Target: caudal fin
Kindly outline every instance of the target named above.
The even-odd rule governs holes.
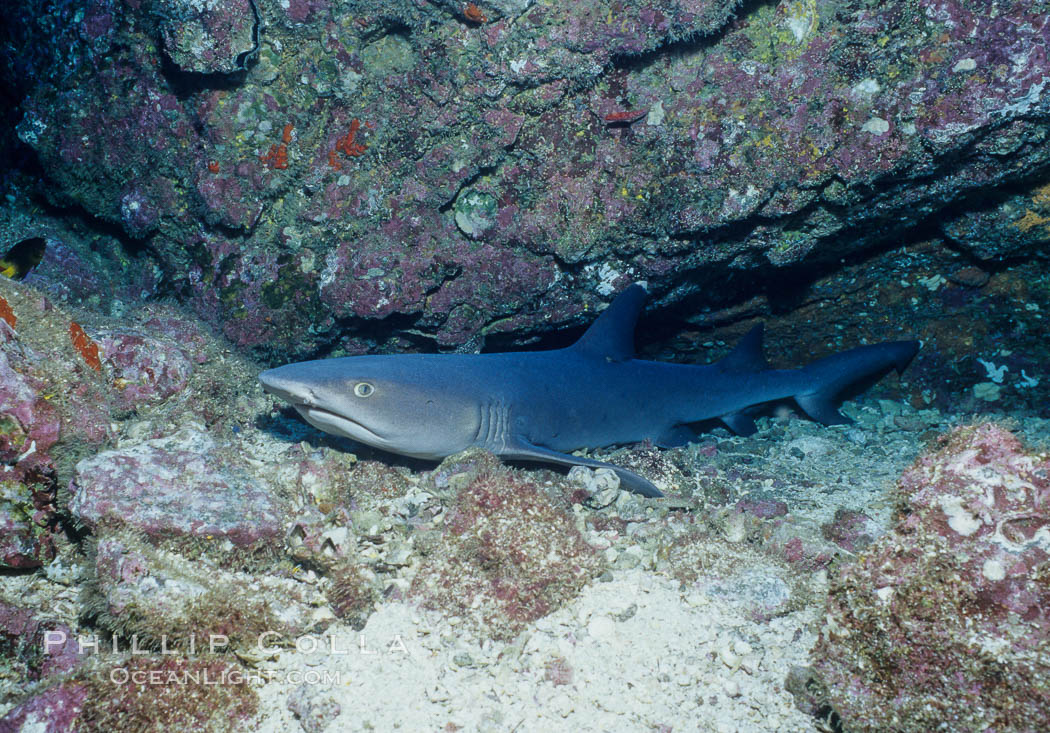
[[[802,368],[802,372],[807,382],[802,391],[794,396],[795,401],[808,416],[826,425],[850,423],[850,419],[838,411],[838,399],[842,392],[852,387],[863,387],[872,384],[892,369],[903,372],[919,350],[919,341],[897,341],[859,347],[820,359]]]

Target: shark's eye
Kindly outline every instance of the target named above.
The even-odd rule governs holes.
[[[359,397],[367,397],[374,393],[374,387],[372,384],[365,382],[360,382],[355,385],[354,390],[354,394]]]

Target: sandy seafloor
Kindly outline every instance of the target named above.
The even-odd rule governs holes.
[[[816,609],[801,610],[758,627],[747,620],[738,604],[712,598],[701,591],[681,592],[677,582],[642,568],[614,572],[611,580],[590,585],[573,604],[537,621],[512,644],[483,643],[430,615],[398,603],[381,606],[360,633],[344,627],[333,634],[339,656],[326,649],[316,654],[286,653],[264,666],[280,676],[314,670],[302,679],[320,680],[324,672],[340,678],[333,684],[305,684],[307,696],[338,702],[341,710],[330,730],[438,730],[451,724],[462,730],[497,731],[810,730],[812,721],[796,709],[783,686],[784,671],[792,664],[805,664]],[[297,723],[284,702],[297,686],[280,681],[268,684],[263,693],[263,732],[295,730]],[[572,671],[570,680],[555,684],[547,667],[558,658]]]
[[[606,554],[612,567],[570,603],[533,623],[509,643],[485,639],[470,624],[402,601],[382,601],[359,632],[340,622],[320,636],[299,641],[302,647],[244,660],[258,674],[259,714],[250,729],[267,732],[304,731],[798,731],[831,730],[797,709],[784,681],[793,665],[806,665],[823,618],[827,572],[797,569],[767,553],[755,552],[730,521],[705,549],[712,568],[711,578],[698,566],[699,581],[682,584],[654,547],[653,537],[687,531],[693,519],[684,511],[630,524],[636,535],[611,544],[586,528],[583,536]],[[719,430],[717,457],[706,456],[696,444],[676,450],[693,457],[695,465],[746,466],[749,471],[728,503],[744,498],[775,498],[788,503],[792,525],[820,527],[841,507],[865,512],[884,529],[891,526],[895,480],[935,435],[974,418],[944,414],[868,397],[843,406],[856,423],[828,428],[793,416],[759,419],[759,433],[743,439]],[[43,574],[0,578],[0,590],[8,597],[20,597],[74,625],[77,614],[76,582],[50,582]],[[1036,448],[1050,444],[1050,420],[1010,419],[1006,424]],[[245,444],[277,457],[286,445],[264,433],[245,436]],[[763,623],[752,619],[756,607],[776,601],[777,594],[791,596],[782,605],[785,611]],[[645,503],[623,494],[618,505],[600,511],[646,512]],[[18,697],[7,693],[0,714],[13,706]],[[777,490],[765,475],[781,479]]]

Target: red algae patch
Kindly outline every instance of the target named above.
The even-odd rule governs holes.
[[[537,485],[501,466],[493,456],[478,454],[478,461],[465,471],[451,475],[449,483],[463,483],[446,522],[444,534],[429,552],[412,584],[411,594],[422,601],[423,605],[472,622],[481,632],[499,639],[509,639],[531,622],[553,611],[575,597],[587,583],[603,569],[603,561],[582,537],[565,502],[555,500]]]

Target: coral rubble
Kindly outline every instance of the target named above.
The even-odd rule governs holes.
[[[849,731],[925,731],[942,726],[954,730],[1041,730],[1050,726],[1050,693],[1044,683],[1050,673],[1050,619],[1050,461],[1046,454],[1033,453],[1001,425],[984,423],[956,429],[904,473],[900,480],[900,517],[893,531],[871,544],[855,564],[844,565],[832,584],[827,607],[827,619],[814,652],[814,668],[828,688],[827,700]]]

